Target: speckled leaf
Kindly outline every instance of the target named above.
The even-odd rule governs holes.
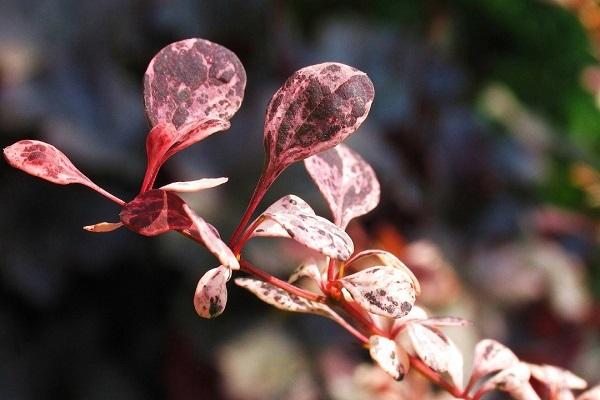
[[[264,141],[269,163],[281,170],[292,163],[328,149],[340,143],[357,129],[367,116],[374,97],[374,89],[372,83],[365,73],[343,64],[329,62],[305,67],[294,73],[274,95],[267,108],[264,130]]]
[[[224,311],[227,301],[227,289],[226,284],[231,276],[231,270],[223,266],[219,266],[206,272],[199,281],[193,299],[195,310],[200,317],[209,319],[217,317]]]
[[[564,389],[585,389],[587,386],[587,382],[566,369],[550,365],[542,365],[528,364],[532,377],[543,383],[550,388],[551,391],[556,391],[558,392]]]
[[[121,222],[117,223],[102,222],[92,225],[84,226],[83,229],[90,232],[99,233],[104,233],[111,232],[123,226],[123,222],[122,224]]]
[[[223,47],[207,40],[194,38],[173,43],[165,47],[151,60],[144,77],[144,99],[147,116],[152,126],[165,122],[171,123],[177,128],[210,117],[229,120],[239,108],[243,98],[246,81],[246,75],[242,64],[234,53]]]
[[[124,206],[120,214],[120,218],[124,225],[135,232],[145,236],[156,236],[172,230],[182,230],[190,228],[192,224],[191,220],[187,215],[184,209],[185,202],[174,193],[162,190],[155,189],[141,194]]]
[[[35,140],[21,140],[8,147],[4,148],[3,153],[6,160],[12,167],[19,169],[29,174],[57,184],[64,185],[76,183],[86,186],[94,190],[118,203],[117,199],[95,184],[74,166],[67,156],[55,147],[47,143]]]
[[[493,390],[500,390],[508,393],[516,400],[540,400],[540,397],[538,396],[529,382],[530,374],[528,367],[523,363],[519,363],[503,370],[486,381],[479,390],[479,392],[484,393]]]
[[[585,392],[581,394],[577,397],[577,400],[600,400],[600,385],[598,385]]]
[[[398,348],[394,341],[382,336],[374,335],[369,338],[369,350],[371,358],[387,373],[396,380],[402,380],[404,376],[407,372],[410,364],[409,358],[405,352]]]
[[[362,306],[365,310],[378,315],[394,318],[399,318],[405,316],[411,309],[414,304],[416,295],[411,277],[402,271],[392,267],[384,266],[375,266],[363,270],[340,279],[341,284],[351,294],[353,299]]]
[[[337,320],[341,318],[330,308],[325,304],[303,298],[272,285],[266,282],[250,278],[236,278],[235,283],[239,286],[245,288],[257,296],[261,300],[277,308],[285,311],[316,314]]]
[[[216,229],[194,213],[194,212],[186,203],[183,206],[184,211],[188,218],[192,221],[193,227],[187,231],[192,235],[199,238],[210,252],[212,252],[219,260],[221,264],[225,267],[236,270],[240,268],[238,260],[231,250],[220,238]]]
[[[470,378],[475,382],[479,379],[493,372],[502,370],[510,367],[518,363],[520,361],[511,350],[502,344],[492,339],[483,339],[475,346],[473,365],[473,370]]]
[[[292,274],[287,281],[291,283],[298,281],[299,279],[306,278],[313,280],[316,284],[320,286],[322,282],[322,274],[319,267],[317,263],[314,259],[309,259],[299,266]]]
[[[195,192],[215,187],[225,183],[229,180],[225,176],[220,178],[205,178],[197,180],[192,181],[176,182],[160,187],[161,190],[171,191],[181,193],[188,193]]]
[[[353,218],[366,214],[378,205],[380,197],[380,186],[374,171],[369,164],[365,161],[355,152],[343,144],[339,144],[334,148],[312,156],[304,160],[305,167],[325,198],[332,212],[336,224],[344,229]]]
[[[264,214],[282,213],[289,212],[299,212],[304,214],[315,215],[313,209],[302,199],[297,196],[291,194],[283,197],[267,208],[264,213],[255,220],[250,226],[256,226],[250,237],[281,237],[292,238],[288,233],[280,224],[269,218],[265,218]]]
[[[448,377],[454,386],[462,390],[463,384],[463,358],[461,353],[452,341],[440,331],[432,327],[422,325],[418,322],[412,322],[406,324],[405,330],[401,333],[404,346],[409,353],[415,355],[433,370]]]

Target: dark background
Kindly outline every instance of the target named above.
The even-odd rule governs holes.
[[[504,0],[316,1],[148,1],[4,0],[0,6],[0,140],[3,147],[26,137],[50,142],[65,152],[80,169],[101,186],[127,201],[137,193],[145,166],[144,140],[148,130],[142,103],[142,76],[153,54],[171,42],[195,36],[208,39],[234,50],[246,68],[248,79],[245,99],[228,132],[217,134],[168,161],[157,183],[228,175],[228,184],[186,198],[194,208],[228,238],[241,214],[262,165],[262,127],[264,112],[271,95],[292,72],[306,65],[327,61],[345,62],[366,72],[374,82],[377,95],[368,119],[349,143],[373,165],[383,186],[380,207],[348,228],[358,247],[383,246],[407,260],[424,282],[423,304],[439,315],[450,314],[473,319],[475,327],[452,333],[464,352],[467,366],[477,337],[492,337],[507,343],[522,359],[565,366],[596,384],[600,379],[600,258],[598,249],[600,116],[594,92],[600,88],[595,47],[600,14],[592,1],[568,2],[566,9],[551,1]],[[0,174],[0,399],[362,399],[355,365],[368,356],[345,331],[320,318],[285,314],[271,309],[231,284],[227,311],[213,322],[197,318],[191,300],[198,278],[217,261],[176,234],[146,239],[124,229],[105,235],[83,232],[81,226],[118,219],[118,207],[81,186],[58,186],[32,178],[3,164]],[[249,259],[284,278],[303,254],[283,241],[258,240],[247,251]],[[300,165],[290,168],[267,196],[268,202],[288,193],[299,194],[324,215],[329,212]]]

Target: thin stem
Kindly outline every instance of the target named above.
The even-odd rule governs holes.
[[[104,189],[94,184],[90,185],[92,186],[87,185],[91,188],[107,198],[121,206],[125,206],[126,202],[110,193]]]
[[[259,278],[264,281],[288,292],[312,301],[324,302],[325,297],[298,287],[275,277],[255,266],[243,258],[240,262],[241,270],[249,273]]]
[[[260,216],[258,219],[247,228],[242,236],[235,245],[236,246],[232,248],[232,251],[236,256],[240,254],[242,249],[247,241],[248,241],[253,232],[264,219]]]
[[[456,386],[452,385],[444,380],[440,375],[440,374],[432,370],[419,359],[413,356],[409,356],[411,365],[415,369],[428,379],[436,384],[441,387],[452,395],[457,398],[468,400],[473,400],[466,394],[462,393]]]

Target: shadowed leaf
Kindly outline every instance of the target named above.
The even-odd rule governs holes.
[[[307,278],[313,280],[316,284],[320,286],[322,281],[322,275],[319,267],[316,261],[312,259],[309,259],[298,267],[292,274],[287,281],[291,283],[303,278]]]
[[[399,318],[405,316],[411,309],[414,304],[416,295],[411,277],[399,270],[392,267],[380,266],[375,266],[347,276],[339,280],[345,289],[351,294],[353,299],[358,303],[366,310],[374,314],[394,318]]]
[[[304,160],[305,167],[325,198],[332,212],[336,224],[344,229],[353,218],[366,214],[378,205],[380,197],[380,186],[372,167],[356,153],[343,144],[339,144],[334,148],[312,156]]]
[[[529,382],[530,376],[529,368],[523,363],[518,363],[496,374],[483,384],[479,391],[484,393],[493,390],[500,390],[509,393],[515,400],[540,400],[540,397],[538,396]]]
[[[474,383],[479,379],[493,372],[505,369],[517,364],[519,360],[511,350],[502,344],[492,339],[484,339],[479,342],[475,348],[473,364],[473,369],[471,379]]]
[[[264,130],[264,143],[269,163],[276,166],[275,169],[281,170],[292,163],[328,149],[340,143],[357,129],[367,116],[374,96],[374,91],[372,83],[365,73],[343,64],[329,62],[305,67],[294,73],[274,95],[267,107]]]
[[[396,344],[394,341],[382,336],[377,335],[369,336],[369,352],[371,357],[382,369],[396,380],[402,380],[408,370],[410,363],[408,356],[402,349],[398,349]]]
[[[215,187],[225,183],[229,180],[225,177],[220,178],[206,178],[193,181],[176,182],[160,187],[161,190],[171,191],[181,193],[188,193],[195,192]]]
[[[234,53],[223,47],[207,40],[194,38],[172,43],[159,51],[149,64],[144,77],[144,99],[147,116],[152,126],[166,122],[171,123],[178,129],[187,124],[196,122],[208,117],[229,120],[241,106],[246,82],[246,75],[242,64]]]
[[[587,386],[587,382],[566,369],[550,365],[542,365],[528,364],[532,377],[548,386],[551,391],[559,392],[566,389],[585,389]]]
[[[104,233],[111,232],[119,228],[124,225],[121,222],[117,223],[102,222],[92,225],[84,226],[83,229],[90,232],[99,233]]]
[[[197,314],[203,318],[211,319],[217,317],[224,311],[227,301],[227,289],[226,284],[231,276],[231,270],[223,266],[211,269],[205,273],[199,281],[194,296],[194,306]]]

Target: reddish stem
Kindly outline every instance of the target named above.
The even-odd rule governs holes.
[[[94,184],[90,185],[86,185],[88,186],[102,195],[121,206],[125,206],[126,202],[115,196],[104,189]]]
[[[411,365],[415,369],[428,379],[436,384],[441,387],[448,392],[453,396],[457,398],[468,400],[472,400],[468,395],[461,392],[458,388],[444,380],[439,373],[435,372],[426,365],[419,359],[413,356],[409,356]]]
[[[332,256],[331,258],[330,256],[329,261],[327,273],[328,282],[331,282],[335,280],[335,260]]]

